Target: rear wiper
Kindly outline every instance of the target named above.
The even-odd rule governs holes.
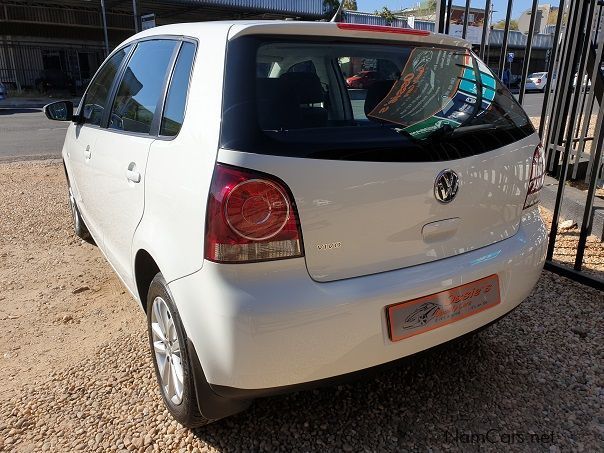
[[[455,137],[469,133],[486,131],[489,130],[495,130],[498,128],[493,124],[483,124],[463,126],[464,125],[454,128],[448,124],[444,124],[434,131],[428,135],[425,139],[430,140],[437,138],[451,137]]]
[[[401,128],[396,127],[391,129],[400,135],[401,135],[414,140],[417,140],[413,135],[404,129],[402,128]]]
[[[451,136],[455,137],[456,136],[474,132],[491,130],[495,130],[498,128],[493,124],[479,124],[475,125],[461,126],[456,128],[451,132]]]

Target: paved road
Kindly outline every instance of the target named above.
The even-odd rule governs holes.
[[[537,117],[541,116],[541,112],[544,99],[544,93],[538,93],[528,92],[530,93],[525,93],[524,104],[523,106],[529,117]]]
[[[59,159],[68,124],[49,120],[44,115],[40,109],[0,109],[0,161],[6,160],[23,159],[38,157],[48,158],[50,157]]]
[[[0,108],[0,161],[6,160],[23,159],[38,157],[46,158],[50,157],[59,158],[61,151],[67,127],[67,123],[56,122],[47,120],[41,110],[36,108],[20,109],[8,109]],[[531,117],[540,116],[544,94],[536,93],[527,93],[525,100],[525,109]],[[353,101],[353,106],[359,117],[363,115],[364,96],[358,95]],[[359,92],[365,90],[354,90]]]

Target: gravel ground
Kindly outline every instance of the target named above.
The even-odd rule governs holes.
[[[0,451],[300,451],[503,451],[601,451],[604,441],[604,326],[601,315],[604,294],[545,271],[532,295],[512,314],[487,330],[413,358],[392,369],[350,384],[259,400],[248,411],[192,432],[173,422],[162,406],[152,371],[142,312],[123,290],[96,248],[75,239],[70,231],[62,169],[57,163],[0,164],[0,295],[0,366],[4,377],[0,392]],[[590,247],[602,249],[601,243],[590,243]]]
[[[575,260],[580,231],[575,222],[567,221],[572,224],[568,227],[564,227],[564,219],[560,218],[558,232],[554,255],[554,261],[573,268]],[[583,261],[583,272],[604,280],[604,247],[599,238],[594,235],[589,235],[587,239]],[[551,226],[552,214],[550,211],[540,208],[541,214],[547,224]]]

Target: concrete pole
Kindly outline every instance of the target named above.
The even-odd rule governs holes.
[[[137,6],[137,2],[136,0],[132,0],[132,4],[134,20],[134,25],[135,33],[137,33],[140,31],[139,28],[139,22]]]
[[[104,35],[105,51],[107,57],[109,54],[109,44],[108,37],[107,22],[106,15],[105,2],[104,0],[100,0],[101,6],[102,19]]]

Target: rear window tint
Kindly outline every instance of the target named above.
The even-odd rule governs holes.
[[[530,135],[534,130],[524,111],[484,63],[467,49],[380,44],[291,40],[286,41],[259,37],[243,37],[229,43],[221,141],[223,147],[249,152],[316,158],[379,161],[416,161],[449,160],[487,152]]]

